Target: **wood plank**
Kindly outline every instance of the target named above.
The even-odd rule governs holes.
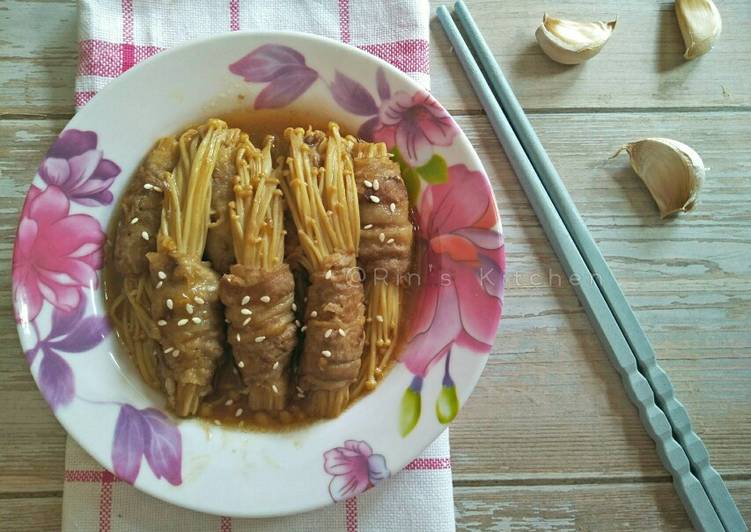
[[[671,484],[664,482],[637,484],[599,484],[556,486],[457,486],[454,492],[457,526],[458,531],[487,531],[520,530],[543,531],[576,530],[587,531],[610,530],[636,530],[691,531],[692,527]],[[729,482],[728,487],[741,508],[751,509],[751,481]],[[747,510],[744,517],[751,518],[751,513]]]
[[[0,522],[7,525],[12,523],[12,527],[7,529],[16,532],[39,532],[60,530],[62,515],[62,492],[39,497],[22,497],[0,498]]]
[[[693,129],[680,138],[698,147],[712,171],[697,211],[668,222],[660,221],[645,189],[628,169],[626,160],[607,160],[614,147],[657,129],[670,137],[681,130],[682,117],[670,114],[575,115],[545,114],[533,118],[593,233],[604,249],[677,388],[722,472],[734,479],[751,471],[751,338],[747,317],[751,302],[751,266],[746,259],[751,248],[747,203],[750,188],[745,176],[748,113],[726,114],[719,132],[712,113],[696,113]],[[505,316],[489,365],[476,391],[452,427],[453,458],[457,480],[597,478],[665,478],[655,452],[562,272],[483,116],[460,117],[460,124],[477,148],[492,178],[503,216],[508,251],[509,271]],[[13,490],[33,467],[39,480],[33,489],[46,490],[59,486],[63,455],[63,436],[32,383],[20,353],[0,359],[0,390],[32,405],[26,420],[14,413],[12,427],[0,444],[0,476],[7,468]],[[0,244],[0,291],[2,295],[0,339],[17,344],[10,313],[9,255],[20,203],[34,168],[64,121],[0,120],[0,230],[5,237]],[[548,270],[562,280],[547,286]],[[711,240],[722,240],[722,246],[711,246]],[[46,443],[34,444],[37,433]],[[16,446],[19,438],[30,446]]]
[[[751,41],[745,32],[751,23],[751,11],[744,0],[725,0],[717,3],[724,21],[723,32],[710,54],[689,63],[682,58],[684,47],[674,12],[673,1],[641,2],[624,2],[617,0],[562,0],[552,4],[543,0],[499,3],[495,0],[477,0],[470,3],[471,12],[524,108],[539,110],[562,108],[583,110],[621,108],[659,108],[748,107],[751,103],[751,71],[748,67]],[[618,24],[609,42],[596,58],[574,67],[557,64],[544,55],[535,41],[534,32],[546,11],[557,16],[582,20],[611,20],[617,16]],[[450,109],[475,110],[479,106],[435,18],[431,26],[433,88],[439,100]],[[447,3],[442,0],[431,1],[434,6]]]
[[[564,0],[556,3],[555,13],[562,16],[596,19],[619,16],[618,27],[600,56],[583,65],[569,67],[556,64],[543,55],[534,39],[534,32],[549,4],[543,0],[498,4],[496,0],[477,0],[470,3],[473,13],[524,106],[536,112],[560,108],[582,110],[684,108],[750,108],[751,104],[751,71],[748,67],[751,45],[745,29],[751,25],[751,13],[745,0],[726,0],[718,4],[725,22],[722,35],[711,54],[689,63],[682,58],[683,44],[675,18],[672,1],[623,3],[616,0],[598,1]],[[72,114],[72,88],[77,62],[75,1],[52,1],[6,0],[0,11],[0,27],[7,28],[0,37],[0,92],[4,97],[0,114]],[[434,17],[431,21],[431,70],[434,94],[448,109],[473,113],[480,108],[437,22]],[[445,1],[431,0],[432,11]]]
[[[78,59],[77,42],[77,11],[75,2],[12,0],[6,0],[0,8],[0,93],[3,97],[0,106],[0,116],[10,114],[35,114],[39,115],[60,114],[70,115],[73,111],[73,88]]]

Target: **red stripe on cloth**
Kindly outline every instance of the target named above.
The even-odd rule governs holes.
[[[405,466],[404,470],[442,470],[451,469],[451,463],[450,458],[447,457],[443,458],[417,458]]]
[[[351,497],[345,501],[345,523],[347,532],[358,532],[358,508],[357,497]]]
[[[132,0],[122,0],[121,5],[123,20],[123,45],[121,49],[122,55],[122,59],[121,63],[122,67],[121,73],[126,71],[136,64],[134,45],[134,26],[133,5]]]
[[[237,31],[240,29],[239,20],[239,0],[230,0],[229,4],[230,22],[230,31]]]
[[[345,43],[350,43],[351,38],[350,31],[349,1],[350,0],[338,0],[339,17],[340,35],[341,40]]]
[[[99,532],[110,532],[111,528],[112,502],[112,484],[117,480],[116,477],[107,471],[103,471],[102,474],[100,494],[99,521]]]
[[[232,519],[229,517],[221,517],[220,524],[219,532],[232,532]]]
[[[429,74],[429,44],[427,40],[419,39],[410,39],[383,43],[363,45],[357,47],[388,62],[404,72],[416,72]]]
[[[105,472],[104,470],[66,470],[64,474],[64,480],[67,482],[102,482],[103,476]]]
[[[76,91],[74,95],[74,103],[76,107],[82,107],[86,104],[95,96],[96,92],[94,91]]]
[[[126,71],[125,57],[131,53],[132,66],[160,52],[163,48],[147,45],[135,45],[109,42],[100,40],[84,40],[79,43],[79,64],[78,75],[92,75],[111,78],[117,77]],[[125,52],[127,47],[130,52]]]

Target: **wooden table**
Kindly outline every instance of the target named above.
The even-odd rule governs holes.
[[[615,34],[599,57],[573,69],[552,63],[539,50],[532,35],[550,1],[532,0],[521,2],[486,0],[469,4],[593,234],[615,272],[721,472],[747,520],[751,520],[751,110],[751,6],[747,0],[717,0],[724,20],[723,34],[711,54],[690,63],[682,59],[683,45],[670,1],[558,1],[555,13],[585,18],[620,17]],[[432,21],[432,74],[434,95],[448,107],[476,147],[493,181],[506,234],[508,271],[504,319],[486,372],[451,430],[457,524],[460,529],[687,529],[690,525],[657,455],[570,286],[565,281],[560,267],[439,26]],[[60,526],[65,435],[34,385],[19,348],[11,311],[10,262],[15,229],[23,197],[39,160],[73,112],[73,83],[77,62],[75,2],[70,1],[0,0],[0,247],[0,350],[0,530],[55,530]],[[695,147],[711,170],[696,211],[662,222],[646,189],[628,167],[626,158],[608,159],[621,144],[645,136],[670,136]]]

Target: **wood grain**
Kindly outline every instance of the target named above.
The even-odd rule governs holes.
[[[545,531],[598,531],[602,530],[643,531],[659,530],[680,531],[691,530],[691,526],[678,500],[674,497],[672,485],[664,481],[634,484],[583,484],[556,486],[504,486],[458,487],[454,490],[457,515],[457,529],[461,531],[516,530]],[[745,481],[728,483],[742,505],[751,503],[751,483]]]
[[[593,18],[619,15],[617,32],[600,56],[586,65],[564,69],[544,57],[533,42],[533,31],[548,5],[540,0],[514,4],[475,0],[469,4],[588,225],[629,298],[718,467],[747,519],[751,519],[751,241],[751,154],[751,42],[744,30],[751,22],[751,12],[745,0],[718,2],[726,24],[716,49],[699,61],[683,63],[682,44],[669,2],[558,1],[555,14]],[[510,167],[439,28],[432,28],[432,74],[434,94],[450,108],[479,154],[491,178],[503,219],[508,263],[505,316],[485,374],[452,428],[452,451],[459,530],[686,529],[689,524],[654,450],[569,285]],[[72,98],[76,61],[74,2],[6,0],[0,4],[0,242],[0,427],[0,523],[12,523],[12,530],[50,530],[59,527],[65,435],[37,391],[20,352],[10,306],[10,258],[20,206],[39,160],[73,111]],[[694,146],[710,170],[697,210],[674,219],[660,221],[655,205],[624,157],[609,159],[620,145],[644,136],[668,136]]]

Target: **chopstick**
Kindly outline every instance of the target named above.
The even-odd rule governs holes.
[[[657,362],[655,351],[633,312],[612,272],[578,212],[574,203],[530,123],[464,2],[460,0],[454,5],[457,16],[468,37],[487,75],[489,83],[518,138],[562,219],[599,286],[637,360],[640,372],[644,375],[655,393],[657,403],[666,415],[674,431],[676,438],[687,454],[693,472],[700,480],[723,524],[729,531],[748,530],[740,513],[718,472],[711,466],[708,451],[699,436],[695,433],[684,405],[677,399],[669,377]]]
[[[673,428],[665,414],[657,405],[652,387],[647,379],[639,371],[634,352],[595,279],[599,276],[591,273],[581,252],[541,179],[494,95],[446,8],[442,6],[438,8],[438,17],[452,44],[472,85],[488,115],[490,121],[510,160],[526,194],[568,276],[578,275],[582,282],[575,284],[574,288],[620,376],[627,393],[638,409],[643,423],[654,441],[664,465],[672,475],[675,487],[694,526],[701,530],[721,530],[723,526],[701,483],[692,473],[686,452],[673,437]],[[469,19],[465,6],[459,1],[457,10],[462,9]],[[584,225],[569,198],[575,217]],[[629,307],[621,293],[624,305]],[[519,113],[524,116],[519,106]],[[745,527],[741,518],[741,526]]]

